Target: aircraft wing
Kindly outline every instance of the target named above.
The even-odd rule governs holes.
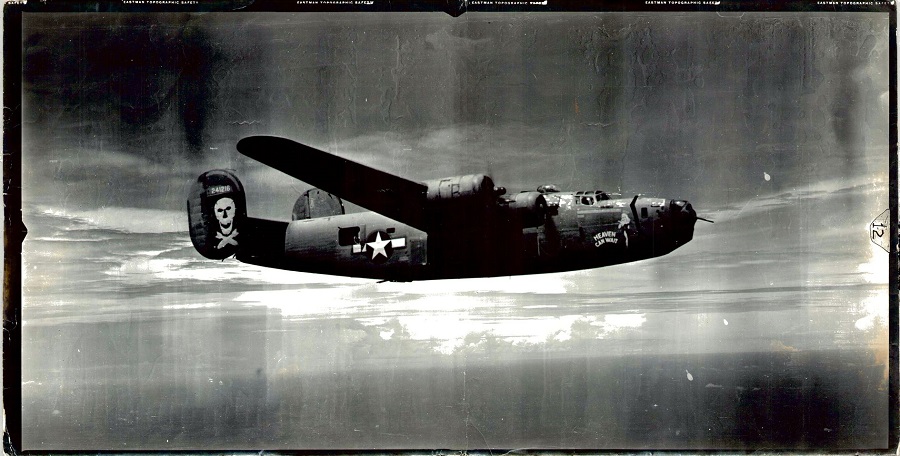
[[[284,138],[269,136],[251,136],[238,141],[237,148],[240,153],[316,187],[415,228],[425,230],[425,209],[427,185],[405,179]]]

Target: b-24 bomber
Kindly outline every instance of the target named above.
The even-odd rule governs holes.
[[[602,191],[564,192],[552,185],[542,185],[535,190],[511,194],[483,174],[456,176],[419,182],[396,176],[278,136],[251,136],[237,142],[240,153],[314,186],[297,198],[290,222],[249,217],[243,185],[231,170],[214,170],[201,174],[191,186],[187,202],[190,236],[195,249],[206,258],[220,260],[233,256],[245,263],[288,270],[396,281],[505,276],[555,272],[602,267],[666,255],[692,240],[696,220],[703,220],[686,200],[635,196],[628,198]],[[346,213],[342,198],[371,212]]]

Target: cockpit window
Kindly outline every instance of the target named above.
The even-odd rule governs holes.
[[[545,185],[538,186],[537,191],[541,193],[556,193],[560,192],[560,190],[556,185],[552,184],[545,184]]]
[[[581,204],[584,205],[593,205],[594,203],[594,198],[590,196],[583,196],[581,199]]]

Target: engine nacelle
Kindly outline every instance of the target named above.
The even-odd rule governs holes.
[[[509,207],[513,212],[521,221],[524,227],[536,227],[544,224],[548,210],[548,205],[545,196],[539,192],[522,192],[509,197]]]
[[[495,198],[495,188],[492,179],[488,176],[481,174],[475,175],[465,175],[425,181],[427,188],[427,200],[434,202],[439,202],[469,200],[487,202],[492,202]]]
[[[232,172],[224,170],[213,170],[200,175],[190,188],[187,204],[190,237],[195,248],[204,257],[212,259],[225,259],[237,253],[240,241],[240,231],[244,227],[247,215],[245,194],[241,183]]]
[[[322,190],[314,188],[306,191],[295,202],[292,213],[292,220],[299,220],[340,215],[344,214],[344,207],[340,198]]]

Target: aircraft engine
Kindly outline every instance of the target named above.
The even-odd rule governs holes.
[[[509,208],[519,217],[522,222],[523,227],[535,227],[543,225],[545,221],[548,207],[547,201],[542,193],[538,192],[522,192],[517,194],[510,196]]]
[[[242,184],[232,172],[224,170],[213,170],[200,175],[190,188],[187,204],[190,237],[195,248],[204,257],[212,259],[225,259],[236,253],[240,242],[240,230],[245,230],[244,225],[246,218],[246,200]]]
[[[485,174],[456,176],[426,181],[427,213],[426,217],[431,230],[436,233],[451,233],[459,239],[471,239],[483,233],[496,207],[496,195],[493,181]],[[477,250],[470,241],[469,248]]]
[[[470,175],[456,176],[440,179],[431,180],[423,182],[427,185],[427,200],[434,202],[440,202],[456,200],[470,200],[486,202],[494,201],[495,193],[494,183],[491,178],[482,174]]]

